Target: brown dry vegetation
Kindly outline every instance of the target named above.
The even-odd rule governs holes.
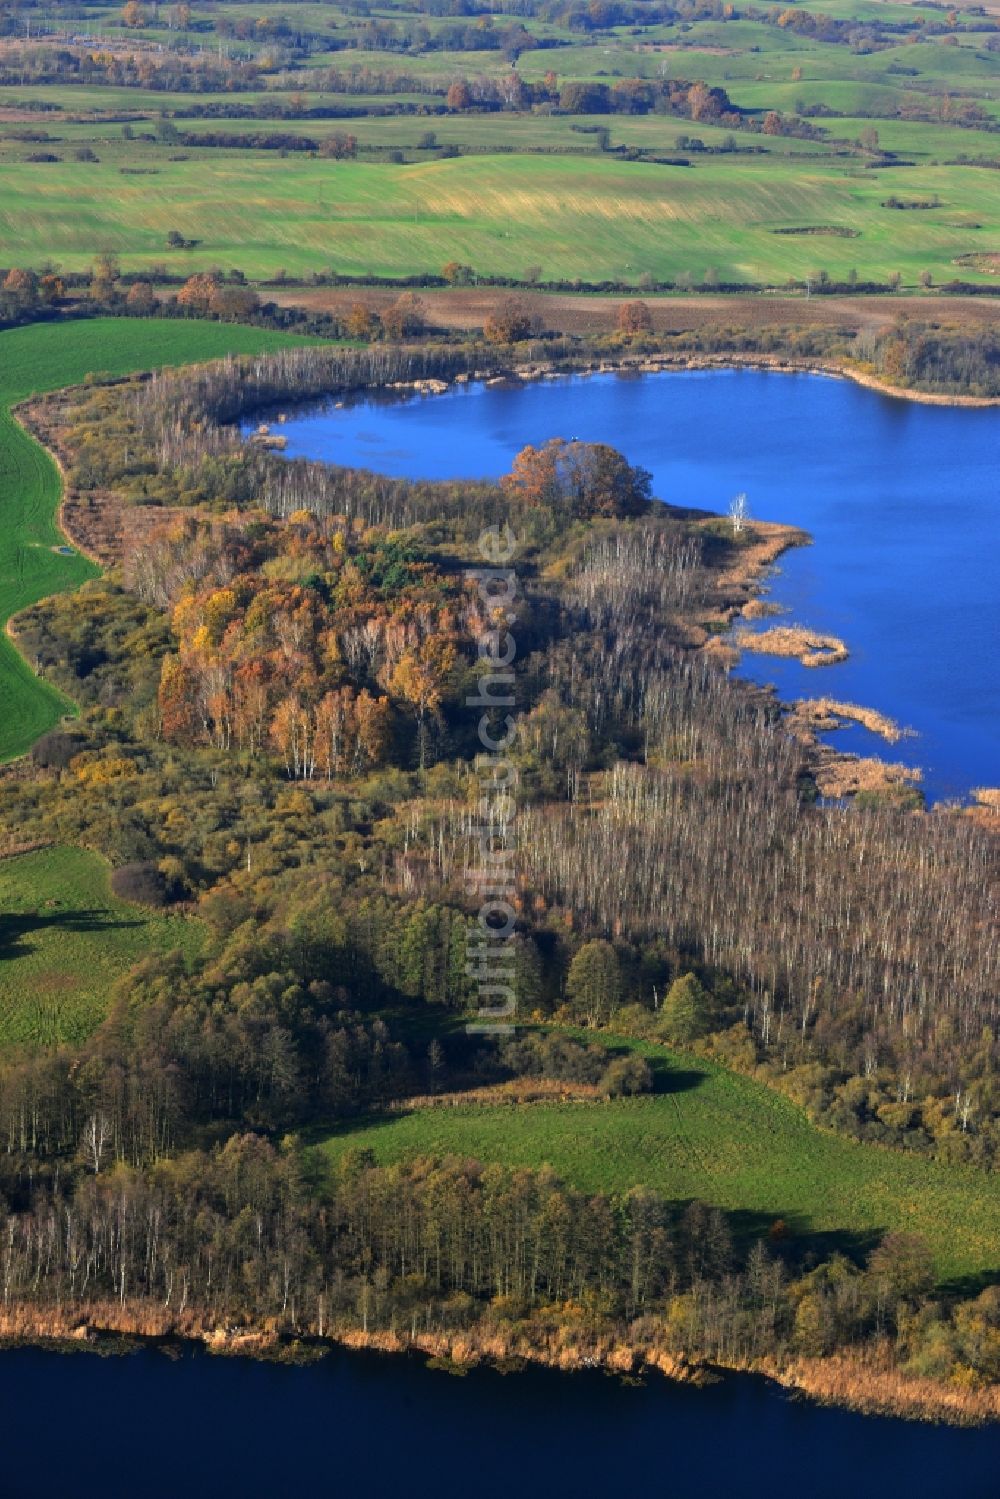
[[[991,1384],[981,1387],[954,1385],[905,1372],[894,1364],[889,1347],[884,1344],[861,1350],[835,1354],[822,1358],[797,1357],[787,1362],[761,1361],[757,1368],[787,1388],[799,1391],[820,1403],[846,1407],[864,1413],[902,1416],[911,1419],[969,1425],[1000,1420],[1000,1387]]]
[[[818,735],[844,726],[845,721],[856,722],[893,744],[911,733],[877,710],[828,698],[814,700],[801,700],[792,706],[785,720],[802,744],[807,747],[817,788],[824,797],[840,799],[864,793],[887,794],[919,784],[923,774],[918,768],[840,751],[820,741]]]
[[[597,1367],[622,1375],[655,1371],[676,1382],[701,1384],[711,1380],[713,1367],[760,1374],[819,1403],[835,1405],[866,1413],[969,1426],[1000,1420],[1000,1386],[952,1385],[906,1372],[897,1365],[888,1342],[823,1357],[761,1358],[705,1361],[670,1346],[659,1319],[647,1317],[629,1329],[628,1340],[587,1325],[588,1319],[547,1321],[542,1312],[527,1329],[490,1316],[458,1331],[403,1331],[385,1328],[367,1329],[348,1322],[304,1329],[315,1350],[334,1346],[391,1354],[410,1352],[462,1369],[484,1364],[505,1367],[531,1363],[568,1372]],[[93,1346],[105,1338],[156,1339],[174,1338],[198,1343],[217,1355],[294,1357],[303,1344],[293,1343],[274,1317],[258,1325],[220,1324],[217,1318],[195,1307],[182,1311],[146,1301],[104,1299],[61,1308],[20,1304],[0,1309],[0,1345],[45,1344]]]
[[[817,788],[823,796],[838,799],[864,793],[882,794],[919,783],[922,778],[921,770],[903,764],[884,761],[876,757],[863,757],[840,752],[819,744],[817,748],[814,771]]]
[[[471,1105],[490,1107],[502,1104],[517,1105],[562,1102],[599,1102],[607,1099],[609,1093],[598,1084],[544,1077],[520,1076],[503,1082],[446,1092],[409,1096],[390,1105],[393,1112],[406,1112],[431,1108],[465,1107]]]
[[[784,612],[783,607],[772,601],[758,598],[751,600],[741,612],[744,619],[754,620],[773,617]]]
[[[732,594],[732,603],[741,605],[740,612],[748,619],[776,612],[776,606],[761,603],[754,597],[766,572],[787,549],[809,543],[808,533],[791,525],[767,521],[756,520],[744,526],[741,536],[742,544],[728,565],[719,571],[717,577],[717,592],[724,596]],[[717,531],[719,524],[718,516],[713,516],[701,523],[708,532]]]
[[[531,1331],[489,1318],[457,1331],[399,1331],[387,1328],[367,1329],[349,1322],[303,1327],[300,1331],[323,1344],[388,1353],[414,1352],[467,1369],[479,1364],[535,1363],[568,1371],[597,1366],[625,1374],[646,1366],[676,1380],[699,1383],[707,1371],[697,1362],[647,1337],[635,1345],[627,1344],[608,1332],[594,1332],[591,1319],[580,1316],[575,1325],[554,1318],[546,1329],[543,1316]],[[202,1343],[211,1353],[244,1355],[276,1354],[288,1346],[289,1333],[275,1317],[254,1325],[220,1324],[217,1317],[197,1307],[179,1311],[150,1301],[103,1299],[80,1303],[70,1308],[20,1304],[0,1309],[0,1344],[49,1343],[88,1345],[108,1336],[141,1339],[175,1338]]]
[[[846,644],[837,637],[809,630],[800,626],[776,626],[758,633],[741,630],[736,633],[734,640],[737,648],[758,654],[797,659],[806,667],[815,667],[836,664],[847,659],[849,653]]]
[[[965,816],[988,833],[995,835],[1000,834],[1000,789],[992,788],[977,788],[972,793],[975,804],[965,809]]]
[[[69,446],[65,425],[67,395],[63,392],[18,407],[14,414],[28,432],[46,448],[59,470],[62,481],[62,498],[58,515],[59,528],[77,549],[103,567],[111,567],[121,562],[124,550],[136,550],[169,516],[162,507],[155,509],[125,505],[119,495],[105,488],[92,488],[84,492],[69,481],[66,469],[80,458]]]
[[[800,700],[794,704],[788,720],[793,729],[797,731],[804,729],[809,732],[834,730],[843,726],[845,721],[857,723],[891,743],[897,743],[903,738],[912,736],[913,731],[902,727],[889,717],[875,709],[826,697],[816,699]]]

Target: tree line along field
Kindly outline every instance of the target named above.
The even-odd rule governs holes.
[[[366,8],[297,6],[286,16],[265,16],[249,5],[198,4],[151,11],[94,4],[69,27],[59,12],[33,14],[34,49],[21,48],[12,29],[0,54],[0,260],[13,264],[53,259],[68,271],[84,271],[97,252],[117,252],[126,270],[183,277],[200,268],[237,266],[255,280],[331,271],[351,277],[433,275],[452,260],[484,275],[548,280],[746,282],[778,286],[816,276],[940,283],[959,277],[989,286],[991,258],[999,248],[1000,34],[986,13],[832,0],[785,14],[753,7],[605,5],[527,4],[524,17],[431,15],[414,1]],[[624,80],[679,80],[724,90],[736,114],[721,124],[713,112],[596,112],[567,103],[573,84],[612,91]],[[79,83],[46,61],[58,42],[84,61]],[[323,144],[334,133],[353,137],[349,160],[324,159]],[[513,77],[524,98],[517,107],[496,107]],[[244,142],[272,133],[272,147]],[[168,248],[172,230],[188,248]]]
[[[995,1273],[1000,1227],[1000,1192],[993,1177],[972,1167],[956,1167],[878,1145],[857,1143],[811,1124],[802,1109],[760,1083],[695,1056],[644,1043],[597,1036],[597,1040],[644,1054],[653,1069],[656,1091],[644,1097],[606,1101],[421,1107],[347,1125],[311,1147],[312,1166],[319,1178],[349,1151],[370,1151],[380,1165],[416,1155],[467,1158],[519,1167],[550,1165],[563,1180],[584,1191],[615,1194],[640,1183],[681,1202],[696,1198],[725,1207],[746,1243],[768,1233],[775,1220],[826,1251],[862,1252],[889,1229],[922,1236],[933,1253],[937,1275],[943,1285],[969,1285]]]
[[[858,1144],[811,1125],[800,1108],[755,1081],[698,1058],[634,1040],[588,1035],[588,1039],[643,1054],[653,1069],[656,1090],[651,1096],[605,1102],[420,1108],[347,1125],[311,1148],[312,1169],[320,1175],[347,1150],[370,1150],[381,1165],[415,1155],[454,1156],[529,1168],[548,1163],[566,1182],[584,1191],[612,1193],[645,1184],[678,1201],[700,1198],[729,1210],[738,1234],[750,1244],[781,1218],[791,1234],[823,1248],[863,1254],[887,1229],[917,1233],[929,1244],[942,1285],[969,1287],[993,1270],[1000,1227],[1000,1197],[991,1176],[974,1168],[947,1165],[884,1147]],[[178,949],[192,957],[202,945],[202,925],[189,917],[154,913],[117,899],[109,892],[107,867],[99,857],[80,849],[54,847],[0,862],[0,1046],[45,1046],[82,1041],[106,1014],[111,987],[131,965],[150,952]]]
[[[99,856],[78,848],[47,848],[0,860],[0,1047],[46,1047],[82,1041],[107,1013],[110,993],[116,980],[148,952],[178,949],[190,956],[199,950],[202,924],[183,915],[155,913],[117,898],[110,892],[108,867]]]
[[[51,457],[18,425],[9,408],[30,396],[80,382],[90,373],[120,374],[147,368],[275,348],[295,340],[274,331],[223,325],[150,320],[142,322],[107,319],[81,323],[39,325],[0,332],[0,624],[6,628],[0,639],[0,762],[21,754],[73,707],[51,685],[36,677],[5,631],[12,617],[29,605],[56,592],[71,589],[98,572],[94,564],[74,550],[62,553],[65,542],[56,522],[61,480]]]

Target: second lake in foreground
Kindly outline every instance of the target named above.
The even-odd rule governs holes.
[[[80,1499],[229,1499],[308,1495],[323,1499],[375,1499],[398,1494],[410,1499],[522,1499],[595,1499],[635,1491],[656,1499],[761,1499],[793,1493],[824,1499],[900,1494],[910,1499],[936,1499],[951,1486],[965,1499],[995,1499],[1000,1448],[999,1429],[962,1430],[860,1416],[795,1400],[757,1378],[728,1378],[706,1390],[673,1384],[655,1375],[638,1388],[597,1373],[569,1374],[530,1369],[506,1376],[481,1368],[460,1379],[427,1370],[413,1360],[336,1352],[316,1366],[292,1367],[186,1353],[177,1362],[151,1350],[119,1358],[47,1353],[29,1348],[4,1352],[0,1360],[0,1431],[4,1444],[3,1494],[25,1499],[62,1492]]]

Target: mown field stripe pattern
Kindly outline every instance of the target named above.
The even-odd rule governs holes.
[[[34,263],[53,252],[67,268],[84,269],[100,244],[116,250],[129,270],[162,265],[167,234],[175,228],[195,246],[173,270],[235,264],[254,278],[284,270],[300,276],[327,266],[351,275],[437,273],[447,260],[465,261],[481,273],[520,276],[534,262],[545,278],[617,279],[635,285],[645,272],[662,279],[715,271],[720,280],[781,283],[825,269],[837,280],[852,271],[883,280],[897,270],[909,286],[927,269],[939,285],[957,275],[958,256],[980,249],[995,250],[1000,229],[1000,186],[996,172],[923,160],[906,169],[888,166],[869,173],[839,159],[740,154],[707,155],[692,169],[605,157],[479,155],[404,165],[281,159],[276,154],[203,151],[197,161],[159,163],[153,184],[127,188],[111,159],[82,174],[63,162],[40,172],[28,162],[1,163],[0,236],[13,262]],[[891,194],[940,202],[933,210],[904,216],[885,205]],[[613,128],[639,143],[649,140],[657,120],[644,118]]]

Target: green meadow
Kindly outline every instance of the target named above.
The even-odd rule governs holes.
[[[18,756],[73,707],[35,674],[5,633],[9,620],[21,610],[55,592],[73,588],[97,572],[95,565],[75,551],[66,556],[57,549],[66,543],[56,523],[61,481],[51,457],[18,425],[9,408],[35,394],[79,383],[90,373],[124,374],[135,370],[266,350],[289,341],[284,335],[264,330],[200,322],[101,319],[21,328],[0,333],[0,622],[5,632],[0,638],[0,761]]]
[[[801,1109],[760,1083],[697,1058],[634,1042],[617,1042],[643,1052],[654,1068],[656,1091],[650,1096],[606,1102],[444,1107],[390,1114],[345,1127],[313,1149],[313,1165],[322,1173],[348,1149],[367,1149],[383,1164],[414,1154],[467,1157],[525,1167],[549,1163],[565,1181],[587,1192],[617,1192],[642,1183],[678,1201],[699,1198],[733,1211],[734,1224],[747,1240],[766,1232],[776,1219],[783,1219],[792,1233],[819,1246],[861,1253],[889,1228],[920,1234],[931,1248],[942,1284],[971,1283],[1000,1271],[1000,1186],[994,1177],[971,1167],[954,1166],[876,1145],[858,1143],[813,1126]]]
[[[82,1041],[107,1013],[110,993],[116,980],[148,952],[177,949],[193,956],[201,946],[202,928],[197,920],[180,915],[163,915],[120,901],[110,892],[108,867],[97,855],[78,848],[49,848],[0,861],[0,1046],[45,1046]]]
[[[869,171],[855,161],[780,154],[706,156],[690,167],[564,155],[479,155],[398,165],[380,161],[332,162],[294,154],[206,151],[187,161],[162,160],[154,176],[122,176],[114,166],[11,163],[2,170],[0,237],[10,261],[35,264],[53,253],[69,270],[88,267],[97,247],[117,251],[127,268],[166,266],[176,274],[220,264],[263,278],[282,269],[299,276],[322,267],[353,275],[435,272],[449,259],[468,263],[481,273],[520,276],[528,264],[541,266],[543,277],[638,280],[645,272],[664,280],[713,272],[723,281],[762,280],[778,284],[823,268],[836,278],[855,270],[881,280],[896,271],[912,286],[926,269],[937,282],[955,277],[957,256],[1000,246],[1000,174],[975,168],[930,165]],[[940,209],[903,216],[883,206],[885,198],[940,198]],[[646,120],[610,120],[614,137],[640,139]],[[172,228],[197,244],[192,250],[169,253],[164,246]]]

